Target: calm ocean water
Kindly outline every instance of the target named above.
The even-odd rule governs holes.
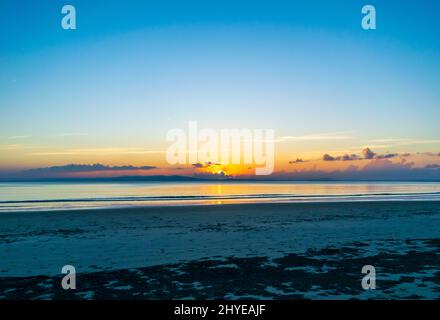
[[[210,182],[172,183],[168,182],[150,183],[35,183],[0,183],[0,211],[15,211],[90,208],[133,206],[195,205],[200,204],[213,204],[272,202],[319,202],[342,201],[391,201],[404,200],[408,201],[427,200],[440,200],[440,183],[416,183],[388,182],[328,183],[296,182],[257,183],[227,182]]]

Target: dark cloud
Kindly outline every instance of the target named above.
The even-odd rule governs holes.
[[[394,158],[398,156],[398,154],[397,154],[393,153],[395,154],[391,154],[377,155],[376,158],[379,159],[387,159]]]
[[[399,155],[394,153],[390,154],[379,155],[375,153],[369,148],[366,148],[362,150],[362,152],[363,158],[355,154],[346,154],[341,156],[337,156],[335,157],[328,154],[324,154],[322,159],[324,160],[322,161],[352,161],[365,159],[369,160],[376,159],[387,159],[396,157]]]
[[[338,156],[334,157],[328,154],[324,154],[322,159],[324,160],[322,161],[351,161],[358,160],[362,159],[357,155],[355,154],[346,154],[342,156]]]
[[[362,150],[362,154],[365,160],[366,159],[372,159],[374,158],[376,154],[372,151],[371,150],[370,148],[366,148]]]
[[[324,154],[322,160],[325,161],[335,161],[336,159],[332,156],[328,154]]]
[[[336,157],[335,159],[337,160],[344,161],[349,161],[358,160],[361,158],[355,154],[350,154],[352,155],[346,154],[345,155]]]
[[[306,162],[302,159],[298,158],[297,159],[293,161],[289,161],[289,164],[293,164]]]
[[[193,167],[197,169],[208,168],[215,165],[220,165],[220,164],[212,162],[208,162],[204,163],[198,163],[192,164]]]
[[[31,169],[20,172],[17,176],[24,177],[56,177],[65,176],[71,174],[81,173],[96,172],[122,171],[126,172],[144,170],[150,170],[158,168],[154,166],[134,166],[130,165],[118,166],[109,166],[97,163],[98,164],[70,164],[62,166],[56,166],[40,168]]]

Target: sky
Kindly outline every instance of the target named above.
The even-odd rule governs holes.
[[[439,164],[440,134],[438,127],[440,94],[440,26],[438,1],[343,1],[257,1],[120,1],[1,0],[0,9],[0,174],[32,169],[70,164],[101,164],[110,168],[131,165],[137,167],[151,166],[160,169],[146,170],[148,174],[175,174],[183,168],[172,168],[165,162],[166,133],[173,128],[188,128],[188,121],[197,121],[200,127],[218,129],[229,128],[274,129],[276,137],[276,170],[281,174],[302,171],[328,171],[353,169],[353,162],[340,160],[343,155],[358,154],[356,166],[360,170],[372,162],[401,164],[403,160],[418,168]],[[77,30],[61,29],[61,7],[71,3],[76,9]],[[363,30],[361,8],[366,4],[374,5],[377,12],[377,30]],[[368,146],[377,156],[365,160],[361,152]],[[247,174],[230,167],[214,170],[233,174]],[[190,164],[185,174],[200,170]],[[324,162],[325,153],[336,159]]]

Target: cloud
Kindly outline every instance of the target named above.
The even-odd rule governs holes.
[[[349,161],[358,160],[361,158],[355,154],[345,154],[344,156],[338,157],[337,156],[336,160]]]
[[[398,156],[398,154],[394,153],[390,154],[378,155],[375,157],[378,159],[386,159],[393,158]]]
[[[195,169],[193,175],[199,177],[206,177],[221,178],[232,177],[229,170],[228,166],[222,165],[221,163],[211,162],[206,162],[204,163],[198,163],[192,164],[193,168]]]
[[[366,159],[364,160],[381,159],[388,159],[393,158],[398,156],[398,154],[394,153],[379,155],[374,152],[369,148],[368,147],[362,150],[362,157],[355,154],[347,154],[340,156],[332,156],[328,154],[324,154],[322,158],[323,161],[350,161],[361,160]]]
[[[289,164],[293,164],[306,162],[302,159],[298,158],[296,160],[290,161],[289,160]]]
[[[98,164],[70,164],[62,166],[54,166],[50,167],[38,168],[26,170],[21,172],[21,175],[28,176],[44,176],[42,177],[60,176],[79,173],[100,172],[117,171],[121,171],[128,172],[133,171],[150,170],[158,168],[154,166],[134,166],[130,165],[118,166],[110,166],[97,163]]]
[[[414,164],[415,163],[409,162],[410,163],[405,162],[395,163],[387,159],[374,159],[374,160],[370,162],[364,167],[363,171],[382,171],[387,170],[385,171],[396,170],[402,170],[411,169]]]
[[[438,164],[428,164],[430,165],[426,165],[425,168],[428,169],[439,169],[440,167],[440,165]]]
[[[89,134],[85,133],[61,133],[56,136],[61,137],[67,137],[82,136],[86,136]]]
[[[225,171],[221,171],[219,172],[198,172],[194,174],[194,177],[200,178],[211,179],[223,179],[231,177],[224,172]]]
[[[384,143],[407,142],[411,140],[404,138],[388,138],[386,139],[378,139],[372,140],[373,142]]]
[[[354,138],[352,136],[347,134],[348,133],[322,133],[320,134],[314,134],[298,136],[283,136],[276,139],[277,142],[294,141],[313,141],[332,140],[343,140],[350,139]]]
[[[322,158],[323,161],[349,161],[358,160],[361,158],[355,154],[346,154],[342,156],[340,156],[334,157],[328,154],[324,154]]]
[[[336,159],[328,154],[324,154],[322,158],[323,161],[335,161]]]
[[[9,150],[20,149],[24,147],[26,145],[20,144],[10,144],[6,145],[0,145],[0,150]]]
[[[193,167],[197,169],[209,168],[213,166],[219,166],[222,164],[211,162],[208,162],[204,163],[198,163],[192,164]]]
[[[374,158],[376,154],[373,152],[367,147],[368,148],[366,148],[362,150],[362,154],[364,157],[364,159],[372,159]]]
[[[69,155],[76,156],[74,155],[103,154],[101,155],[110,154],[151,154],[166,153],[161,150],[152,150],[141,148],[130,148],[108,147],[104,147],[102,148],[95,148],[73,149],[69,149],[58,151],[39,152],[31,153],[31,155],[36,156],[52,156]]]
[[[339,180],[378,181],[382,181],[386,180],[395,181],[440,181],[440,165],[431,165],[424,168],[415,167],[414,163],[401,161],[397,163],[387,159],[378,159],[376,158],[369,161],[366,166],[362,167],[351,165],[347,168],[330,171],[320,169],[316,166],[289,171],[277,172],[266,178],[270,179],[287,180],[304,180],[323,181]]]
[[[408,145],[427,144],[436,144],[440,143],[440,139],[420,139],[400,138],[394,138],[388,139],[390,138],[386,139],[380,139],[372,140],[372,142],[384,143],[388,143],[388,146],[404,146]]]

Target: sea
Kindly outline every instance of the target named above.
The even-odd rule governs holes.
[[[30,182],[0,183],[0,212],[20,211],[65,210],[119,207],[152,206],[216,205],[244,203],[303,202],[344,202],[367,201],[440,201],[440,182],[243,182],[221,181],[203,181],[199,182],[131,182],[126,183]]]

